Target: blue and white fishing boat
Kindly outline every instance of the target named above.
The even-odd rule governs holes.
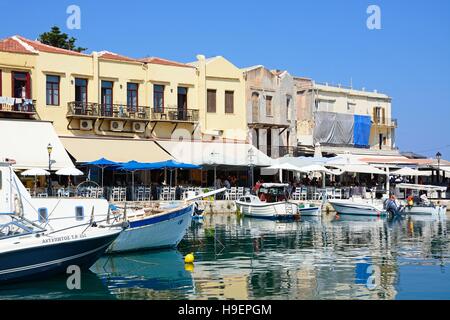
[[[174,208],[160,210],[151,208],[130,209],[126,208],[119,210],[120,214],[118,222],[124,221],[128,222],[129,226],[111,245],[107,251],[108,253],[167,248],[175,248],[182,239],[191,223],[193,211],[193,204],[184,204]]]

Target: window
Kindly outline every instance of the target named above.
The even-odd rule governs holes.
[[[76,207],[75,208],[75,217],[77,221],[80,221],[84,219],[84,207],[78,206]]]
[[[257,92],[253,92],[252,95],[252,122],[254,123],[259,121],[259,95]]]
[[[164,86],[162,85],[154,85],[153,88],[153,98],[154,112],[160,113],[164,112]]]
[[[270,116],[274,115],[272,113],[272,96],[266,96],[266,116]]]
[[[347,111],[350,113],[354,113],[355,111],[356,104],[351,102],[348,102],[347,105]]]
[[[81,103],[83,104],[87,104],[88,99],[87,94],[87,86],[88,80],[86,79],[76,78],[75,81],[75,102]]]
[[[291,120],[290,110],[291,98],[290,96],[286,96],[286,120],[289,121]]]
[[[39,208],[38,211],[38,220],[40,223],[47,222],[48,220],[48,209],[46,208]]]
[[[316,107],[317,111],[328,112],[333,112],[334,110],[334,101],[332,100],[318,100],[316,104]]]
[[[137,111],[138,103],[138,84],[134,83],[127,83],[127,107],[128,111],[136,112]]]
[[[207,92],[207,112],[214,113],[216,112],[216,90],[212,89],[208,89]]]
[[[234,113],[234,91],[225,91],[225,113]]]
[[[60,78],[59,76],[55,76],[47,75],[47,79],[46,88],[47,92],[46,97],[46,104],[48,105],[59,106],[59,92],[60,92],[59,88],[60,82]]]

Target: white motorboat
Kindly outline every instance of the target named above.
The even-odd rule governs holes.
[[[409,196],[404,205],[401,209],[401,213],[409,215],[445,215],[446,213],[447,207],[442,205],[438,205],[429,200],[428,201],[428,196],[438,194],[436,193],[441,192],[445,193],[448,187],[435,186],[429,185],[409,184],[404,183],[396,185],[396,189],[401,190],[409,190],[417,192],[416,195],[417,196]],[[417,193],[422,193],[423,194],[419,197]]]
[[[371,200],[365,201],[362,199],[358,200],[355,199],[351,200],[327,200],[333,207],[337,214],[342,215],[352,215],[375,216],[380,216],[388,214],[383,207],[383,203],[372,202]]]
[[[99,258],[123,230],[122,226],[105,225],[101,228],[94,220],[89,220],[85,223],[71,223],[71,217],[64,223],[59,222],[54,225],[49,224],[47,208],[34,208],[32,199],[14,173],[9,163],[0,162],[0,282],[13,282],[31,279],[39,279],[59,273],[64,273],[69,265],[76,265],[82,269],[87,269]],[[37,220],[32,221],[26,217]],[[60,210],[55,210],[60,214]]]
[[[411,206],[407,205],[403,207],[402,206],[401,213],[409,215],[445,215],[447,210],[446,206],[442,206],[431,204],[422,204],[418,203],[420,204],[414,204]]]
[[[297,204],[286,201],[270,203],[262,201],[256,196],[252,195],[248,195],[241,198],[235,202],[238,209],[242,214],[246,216],[258,218],[273,219],[290,219],[299,217],[298,208]]]
[[[0,225],[0,283],[42,279],[53,275],[67,272],[67,268],[72,265],[78,266],[82,270],[87,270],[103,255],[108,247],[118,236],[122,232],[122,227],[101,228],[94,225],[70,227],[60,230],[51,231],[43,229],[27,220],[11,214],[10,221]]]

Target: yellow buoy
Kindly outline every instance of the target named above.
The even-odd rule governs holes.
[[[190,253],[186,255],[184,260],[186,264],[187,263],[193,263],[194,261],[194,254],[192,253]]]
[[[194,264],[190,263],[186,263],[185,266],[185,270],[189,272],[193,272],[194,270]]]

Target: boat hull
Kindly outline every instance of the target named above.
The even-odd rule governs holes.
[[[6,252],[0,253],[0,283],[4,283],[43,279],[54,275],[67,272],[67,267],[73,265],[79,266],[81,270],[88,270],[104,253],[107,248],[117,237],[120,232],[113,232],[102,236],[74,241],[62,241],[57,243],[27,248]],[[41,236],[42,240],[36,241],[46,241]]]
[[[367,204],[362,204],[349,201],[345,202],[329,201],[329,202],[333,207],[337,214],[342,215],[347,215],[370,216],[379,216],[386,215],[385,211],[377,208],[374,206]]]
[[[445,216],[446,211],[446,207],[442,206],[407,206],[403,208],[403,213],[409,215],[439,215],[444,214]]]
[[[295,218],[299,216],[298,212],[298,208],[297,204],[287,202],[283,202],[263,204],[255,204],[238,201],[236,201],[236,204],[241,213],[246,216],[250,217],[268,219],[291,219]]]
[[[152,216],[146,217],[142,219],[129,222],[129,228],[125,229],[107,250],[107,253],[113,253],[129,251],[145,250],[167,248],[175,248],[184,236],[192,220],[193,206],[189,205],[178,209],[170,210],[169,212]]]
[[[312,207],[304,208],[306,207],[300,208],[299,206],[298,210],[301,216],[320,216],[321,214],[321,208],[319,207]]]

